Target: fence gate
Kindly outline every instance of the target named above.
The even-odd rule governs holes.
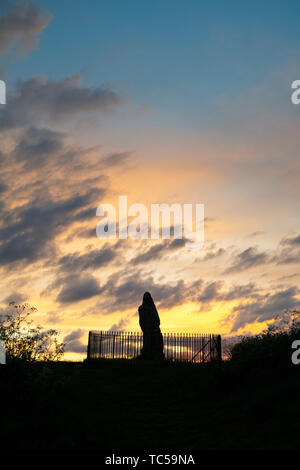
[[[205,334],[164,333],[163,332],[164,354],[166,359],[176,361],[199,362],[206,362],[212,360],[222,360],[221,341],[221,335]],[[89,334],[87,359],[91,359],[108,358],[112,359],[116,358],[131,359],[139,357],[143,346],[143,333],[116,331],[91,331]]]

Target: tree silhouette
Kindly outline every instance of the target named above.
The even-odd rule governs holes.
[[[5,344],[7,359],[19,359],[25,361],[55,361],[60,359],[63,354],[65,343],[58,341],[58,332],[53,329],[45,330],[39,325],[35,326],[30,316],[38,310],[27,303],[21,304],[16,304],[10,301],[11,312],[0,315],[0,338]]]

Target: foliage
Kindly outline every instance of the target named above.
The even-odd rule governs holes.
[[[55,361],[60,359],[64,351],[64,343],[59,341],[58,337],[58,333],[55,329],[44,330],[42,326],[33,324],[31,317],[37,310],[33,307],[26,303],[22,304],[9,303],[10,312],[0,315],[0,338],[5,344],[7,359],[19,359],[25,361]]]
[[[282,314],[277,316],[272,322],[268,324],[267,330],[265,330],[265,333],[272,333],[291,332],[300,330],[300,311],[296,310],[287,310]]]
[[[287,370],[294,366],[291,361],[292,350],[291,348],[292,342],[296,339],[300,339],[300,329],[299,316],[300,312],[294,310],[292,311],[285,311],[282,315],[278,317],[268,325],[267,329],[258,335],[245,337],[238,343],[233,346],[230,353],[230,363],[238,368],[241,373],[247,373],[254,370]]]

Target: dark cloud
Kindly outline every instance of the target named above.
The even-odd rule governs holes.
[[[124,329],[124,327],[126,327],[130,320],[130,317],[127,317],[122,319],[117,323],[113,324],[109,330],[110,331],[120,331]]]
[[[62,201],[57,201],[51,200],[42,202],[38,201],[32,202],[26,206],[21,208],[14,213],[15,220],[11,221],[11,217],[8,213],[6,218],[7,222],[6,226],[0,228],[0,264],[7,264],[16,261],[32,262],[44,257],[52,258],[54,249],[53,243],[56,236],[76,221],[85,219],[87,217],[86,208],[90,203],[93,192],[82,195],[76,195]]]
[[[278,253],[276,253],[273,259],[278,265],[285,264],[291,264],[300,262],[300,235],[293,237],[288,237],[284,238],[280,241]]]
[[[251,298],[257,294],[258,290],[254,283],[249,283],[245,285],[233,285],[228,290],[224,289],[224,281],[215,281],[204,284],[200,294],[196,297],[196,301],[200,303],[200,310],[209,308],[209,304],[214,301],[229,301],[237,299],[247,298]]]
[[[284,264],[288,264],[299,263],[300,261],[300,249],[296,250],[297,245],[281,250],[281,252],[273,258],[275,262],[279,265]]]
[[[144,292],[150,291],[159,308],[167,309],[189,302],[193,302],[199,305],[199,311],[205,310],[209,309],[210,303],[220,301],[230,301],[236,299],[252,299],[257,297],[259,291],[256,285],[253,283],[242,285],[236,285],[226,288],[225,283],[219,280],[205,283],[201,279],[191,282],[186,282],[179,280],[174,283],[161,282],[155,281],[151,275],[146,275],[141,271],[127,273],[122,271],[111,276],[101,289],[101,299],[98,303],[99,311],[106,314],[113,313],[116,311],[132,309],[135,311],[140,303]]]
[[[53,324],[61,323],[64,319],[64,314],[61,310],[59,311],[49,311],[47,312],[47,316],[45,320],[46,323]]]
[[[270,256],[264,252],[260,252],[254,247],[249,247],[249,248],[241,252],[235,256],[232,265],[224,273],[233,273],[238,272],[260,265],[270,262]]]
[[[45,164],[51,157],[54,158],[58,152],[63,150],[64,146],[64,134],[50,130],[50,129],[30,127],[32,128],[27,129],[25,134],[20,140],[13,151],[13,155],[17,161],[24,162],[26,169],[39,168]]]
[[[202,283],[201,279],[190,284],[186,284],[182,279],[176,282],[178,283],[167,285],[169,284],[157,285],[153,286],[152,290],[154,294],[159,301],[159,306],[162,308],[171,308],[178,305],[181,305],[187,301],[194,299],[197,294]]]
[[[83,276],[79,275],[68,276],[62,288],[57,297],[57,301],[61,303],[68,303],[77,302],[83,300],[89,299],[96,296],[100,294],[101,290],[98,282],[93,276],[89,275]]]
[[[81,76],[75,75],[66,78],[60,81],[58,80],[47,81],[39,77],[34,77],[26,81],[18,83],[14,94],[10,97],[6,106],[1,108],[0,117],[0,129],[10,129],[28,125],[31,126],[38,125],[42,125],[50,121],[56,122],[67,118],[71,119],[84,113],[99,112],[104,112],[109,111],[125,101],[118,94],[108,88],[100,87],[94,89],[80,86],[81,82]]]
[[[238,306],[233,309],[234,319],[232,327],[232,331],[235,331],[244,326],[250,323],[257,322],[264,322],[272,319],[286,310],[291,309],[298,305],[299,301],[297,295],[299,292],[298,287],[294,286],[287,289],[281,290],[274,293],[273,294],[257,295],[255,300]]]
[[[197,301],[201,303],[208,303],[213,300],[217,300],[221,297],[221,293],[220,291],[223,285],[223,281],[213,281],[215,282],[208,283],[197,298]]]
[[[257,231],[255,232],[251,232],[253,233],[249,234],[249,238],[253,238],[264,234],[266,232],[261,231]]]
[[[286,238],[282,239],[280,243],[282,244],[295,246],[300,245],[300,235],[297,235],[297,236],[289,238]]]
[[[85,331],[81,329],[77,329],[72,332],[66,336],[64,337],[65,347],[65,352],[86,353],[87,347],[86,345],[82,344],[81,340],[84,335],[86,332]]]
[[[212,250],[208,251],[205,256],[200,260],[202,261],[206,261],[217,258],[223,256],[226,252],[226,250],[222,248],[220,248],[214,251],[215,250]]]
[[[122,152],[118,153],[114,153],[104,157],[101,160],[103,167],[108,168],[120,166],[127,164],[131,156],[131,152]]]
[[[183,237],[184,238],[179,239],[175,238],[170,242],[169,243],[168,249],[171,250],[175,250],[184,247],[185,245],[188,241],[187,239]]]
[[[142,264],[146,263],[150,261],[153,261],[160,257],[162,253],[166,251],[168,244],[164,243],[162,243],[153,246],[143,253],[140,254],[135,257],[131,260],[131,264],[135,265]]]
[[[92,269],[97,269],[102,266],[104,266],[114,260],[117,255],[117,246],[112,247],[107,245],[102,248],[98,250],[91,250],[90,252],[83,254],[77,252],[63,256],[58,260],[59,270],[62,272],[81,272],[85,270]]]
[[[169,253],[175,250],[182,248],[186,244],[186,239],[182,238],[183,239],[173,239],[172,241],[168,240],[162,242],[154,245],[144,252],[138,255],[131,260],[131,264],[136,265],[142,264],[159,259]]]
[[[0,55],[17,46],[17,52],[23,55],[37,48],[39,40],[38,36],[50,22],[52,18],[51,13],[43,12],[33,3],[35,2],[28,0],[24,0],[20,2],[10,2],[13,6],[8,12],[0,17]]]
[[[258,289],[254,283],[249,283],[245,285],[235,285],[227,292],[223,295],[223,300],[230,301],[236,299],[245,298],[249,298],[256,294],[258,291]]]
[[[8,185],[0,181],[0,195],[6,191],[8,187]]]
[[[12,302],[16,303],[14,304],[19,304],[24,303],[27,299],[27,298],[24,294],[17,292],[12,294],[11,294],[5,298],[1,301],[3,304],[8,305]]]
[[[78,229],[76,232],[76,236],[80,238],[84,238],[88,239],[94,237],[95,237],[96,232],[96,228],[94,227],[92,228],[86,228]]]
[[[225,291],[224,286],[224,281],[219,281],[208,282],[203,285],[202,289],[198,296],[197,294],[196,300],[200,305],[201,310],[209,308],[209,304],[214,301],[230,301],[236,299],[245,298],[249,298],[253,296],[257,291],[255,284],[251,283],[244,285],[234,285]]]
[[[195,294],[202,281],[197,281],[188,287],[182,280],[176,282],[171,284],[155,281],[152,276],[145,276],[138,271],[132,274],[127,274],[120,272],[111,276],[107,282],[101,289],[101,297],[104,299],[99,302],[99,308],[102,313],[108,314],[120,310],[127,310],[131,308],[136,311],[142,300],[143,295],[145,291],[150,291],[155,301],[162,308],[171,308],[176,305],[180,305],[186,301],[187,295],[187,290],[189,290],[189,295]]]

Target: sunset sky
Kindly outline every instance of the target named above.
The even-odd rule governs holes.
[[[66,0],[12,1],[0,0],[0,78],[7,83],[7,105],[0,105],[0,209],[1,312],[7,311],[9,301],[28,302],[37,308],[36,321],[48,328],[57,328],[67,343],[65,358],[79,359],[85,351],[89,329],[139,330],[137,310],[145,290],[151,291],[160,315],[162,331],[217,333],[229,336],[259,332],[277,315],[299,305],[300,219],[300,172],[299,143],[300,107],[291,103],[291,83],[300,78],[300,3],[295,1],[282,2],[195,0]],[[180,203],[205,203],[205,243],[201,250],[187,250],[184,244],[168,240],[100,240],[96,235],[96,209],[102,203],[117,204],[119,195],[127,195],[129,204]]]

